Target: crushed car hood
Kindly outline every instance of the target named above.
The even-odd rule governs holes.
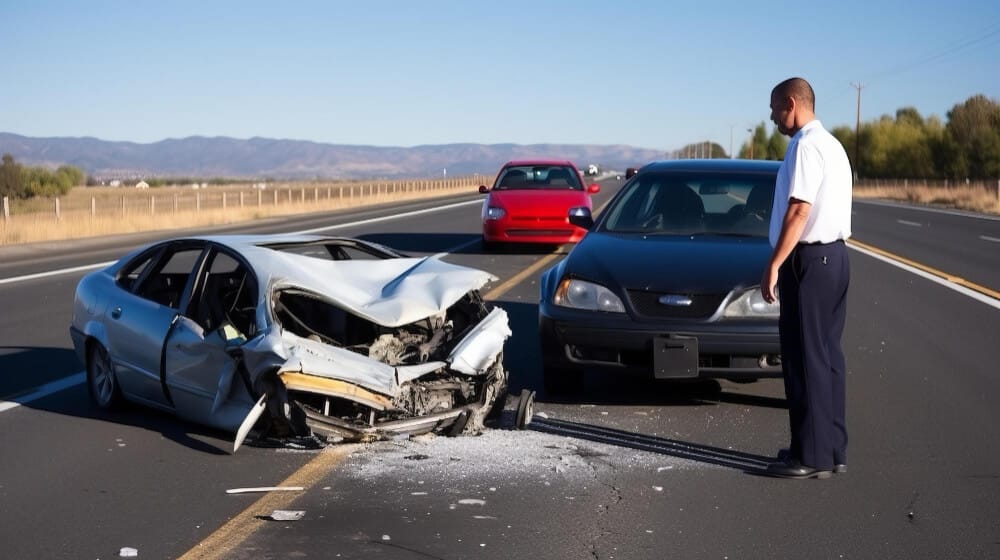
[[[441,261],[440,255],[421,258],[404,258],[380,260],[333,261],[295,254],[260,249],[264,254],[265,266],[257,265],[267,273],[264,283],[274,289],[299,288],[320,295],[332,303],[361,317],[387,327],[396,327],[412,323],[443,311],[456,302],[469,291],[478,289],[498,278],[487,272]]]

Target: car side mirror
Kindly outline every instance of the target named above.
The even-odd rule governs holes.
[[[628,168],[627,167],[625,176],[626,180],[629,179],[637,173],[637,169],[635,168]]]
[[[488,187],[484,185],[480,185],[478,188],[479,193],[484,194],[488,193],[489,192],[489,188]]]
[[[590,209],[586,207],[575,207],[569,209],[568,216],[568,220],[571,224],[589,231],[594,223],[593,217]]]
[[[588,194],[596,194],[600,192],[600,185],[595,183],[594,184],[590,184],[587,189]]]

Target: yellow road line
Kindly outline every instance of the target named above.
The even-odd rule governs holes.
[[[1000,299],[1000,292],[951,274],[895,254],[890,252],[853,239],[849,239],[848,243],[885,257],[907,265],[972,290],[996,299]]]
[[[263,496],[182,556],[179,560],[214,560],[228,557],[230,552],[251,536],[264,523],[255,516],[268,515],[276,509],[287,509],[302,494],[297,492],[271,492]],[[326,447],[314,458],[283,481],[277,486],[303,486],[306,492],[352,453],[362,447],[359,443]]]

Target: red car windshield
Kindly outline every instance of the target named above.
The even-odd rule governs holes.
[[[500,175],[494,188],[504,190],[524,189],[583,190],[583,186],[576,171],[572,167],[560,166],[534,165],[536,166],[513,166],[505,168]]]

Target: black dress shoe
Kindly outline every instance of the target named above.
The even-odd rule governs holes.
[[[821,479],[829,478],[833,473],[829,470],[822,470],[813,468],[802,464],[796,461],[790,461],[786,462],[778,462],[769,464],[766,471],[767,475],[781,478],[800,479],[816,478]]]
[[[786,463],[792,460],[790,449],[786,448],[778,449],[777,456],[778,462],[784,462]],[[835,464],[832,472],[836,474],[843,474],[847,473],[847,463],[839,463]]]

